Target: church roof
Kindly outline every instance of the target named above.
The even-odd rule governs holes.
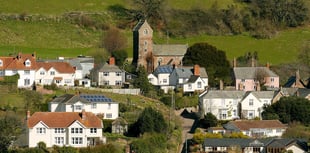
[[[165,44],[163,45],[153,45],[153,52],[154,56],[170,56],[174,55],[179,56],[184,56],[185,52],[186,53],[188,46],[189,45],[177,44]]]

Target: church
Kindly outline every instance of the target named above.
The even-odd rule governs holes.
[[[175,66],[182,65],[182,60],[187,50],[188,46],[187,44],[154,44],[153,41],[153,31],[151,27],[146,20],[140,20],[133,30],[133,63],[136,67],[137,66],[141,65],[145,67],[148,73],[150,73],[154,71],[154,69],[160,65],[171,65]]]

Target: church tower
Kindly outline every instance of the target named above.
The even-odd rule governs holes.
[[[133,64],[136,66],[142,65],[143,66],[146,68],[147,72],[152,72],[153,70],[153,39],[152,41],[153,35],[153,31],[149,24],[148,24],[146,20],[140,20],[133,30]]]

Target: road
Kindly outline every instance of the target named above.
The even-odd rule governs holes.
[[[181,117],[182,123],[182,142],[183,142],[179,148],[180,152],[181,153],[188,153],[184,150],[186,150],[185,143],[186,145],[186,139],[192,139],[194,130],[195,128],[195,119],[194,112],[188,112],[184,109],[180,109],[182,110],[176,110],[175,113],[176,115]],[[188,108],[188,110],[195,110],[192,108]]]

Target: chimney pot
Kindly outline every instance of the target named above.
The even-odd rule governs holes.
[[[115,65],[115,58],[114,57],[110,57],[109,61],[109,65]]]
[[[82,116],[82,120],[85,120],[86,118],[86,114],[85,109],[82,109],[82,114],[81,112]]]
[[[200,66],[196,64],[195,66],[194,64],[194,75],[196,76],[200,76]]]
[[[30,111],[28,109],[27,114],[27,119],[29,119],[31,115],[30,116]]]

